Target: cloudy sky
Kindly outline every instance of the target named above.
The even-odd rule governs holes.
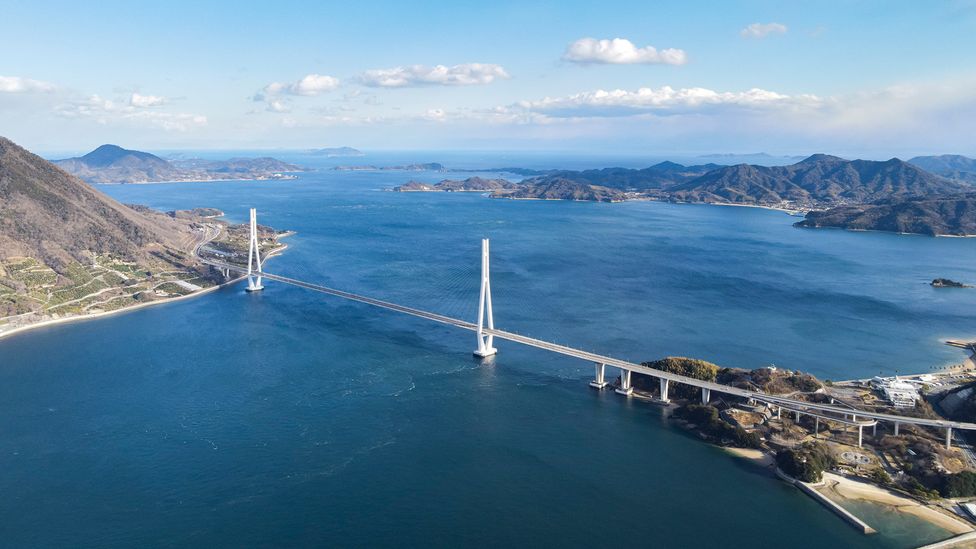
[[[82,151],[106,142],[142,149],[275,149],[347,145],[369,149],[442,149],[572,151],[677,154],[714,152],[804,154],[816,151],[881,158],[939,152],[976,155],[976,1],[710,2],[484,2],[336,2],[312,8],[305,2],[170,2],[151,5],[134,2],[52,2],[5,0],[0,25],[0,133],[36,151]]]

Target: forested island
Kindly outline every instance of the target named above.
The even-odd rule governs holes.
[[[445,179],[435,183],[412,181],[392,189],[396,191],[452,192],[457,191],[484,192],[495,198],[616,202],[627,200],[654,200],[678,203],[696,203],[766,207],[806,214],[806,218],[795,225],[809,228],[831,227],[858,230],[873,230],[916,234],[961,236],[976,234],[976,175],[968,176],[976,161],[962,157],[916,157],[910,163],[895,158],[886,161],[850,160],[823,154],[816,154],[790,165],[778,166],[705,164],[686,166],[672,162],[662,162],[644,169],[610,168],[578,171],[566,170],[523,170],[525,178],[519,181],[473,177],[461,180]],[[390,167],[386,169],[409,169],[413,167],[446,171],[441,164]],[[928,172],[920,166],[931,166],[943,175]]]

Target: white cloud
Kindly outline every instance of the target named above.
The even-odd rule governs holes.
[[[253,101],[266,103],[266,110],[279,113],[290,112],[289,101],[281,96],[285,95],[311,97],[309,96],[317,96],[339,88],[340,82],[336,77],[314,74],[309,74],[295,82],[291,83],[272,82],[266,86],[252,97]]]
[[[164,105],[167,101],[165,97],[149,95],[143,95],[136,92],[132,93],[128,104],[133,107],[141,108],[154,107]]]
[[[402,87],[432,85],[456,86],[488,84],[497,79],[506,79],[510,77],[502,66],[494,64],[468,63],[451,66],[437,65],[432,67],[421,65],[404,66],[387,69],[378,69],[365,71],[359,79],[362,84],[372,87]]]
[[[55,86],[49,83],[32,79],[13,76],[0,76],[0,92],[7,93],[21,93],[38,92],[45,93],[55,91]]]
[[[766,23],[760,23],[756,22],[749,25],[740,31],[740,35],[745,38],[754,38],[759,39],[764,38],[772,34],[785,34],[789,30],[787,26],[776,22]]]
[[[290,84],[274,82],[266,86],[253,97],[254,101],[266,101],[268,98],[285,94],[299,96],[316,96],[334,90],[339,87],[339,80],[333,76],[314,74],[309,74],[295,82]]]
[[[629,40],[620,38],[598,40],[593,38],[582,38],[568,45],[562,59],[570,62],[588,64],[660,64],[681,65],[687,63],[687,56],[684,50],[672,48],[659,50],[652,46],[638,47]]]
[[[656,112],[662,114],[691,112],[719,108],[763,108],[783,106],[800,107],[816,106],[821,100],[813,95],[791,96],[757,88],[739,92],[721,92],[699,87],[677,89],[666,86],[659,88],[642,88],[632,91],[619,89],[590,91],[563,97],[547,97],[541,100],[520,102],[514,107],[559,117],[590,116],[624,116],[646,112]]]
[[[154,110],[146,110],[131,104],[131,97],[129,103],[115,101],[103,98],[97,95],[92,95],[85,99],[72,101],[59,105],[55,108],[55,114],[67,118],[92,120],[99,124],[106,125],[123,122],[159,128],[170,131],[185,131],[208,125],[206,116],[187,113],[173,113]]]

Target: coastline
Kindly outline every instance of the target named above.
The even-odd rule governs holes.
[[[926,505],[918,501],[866,482],[862,482],[829,472],[823,472],[824,481],[822,485],[817,488],[818,492],[840,505],[846,502],[856,500],[865,501],[883,506],[896,512],[910,514],[956,535],[972,532],[976,529],[971,525],[959,518],[952,517],[945,513],[935,509],[933,505]]]
[[[25,325],[6,331],[0,331],[0,340],[17,334],[21,334],[34,329],[85,320],[93,320],[157,305],[166,304],[199,296],[215,291],[225,286],[233,284],[245,279],[247,275],[243,275],[231,280],[184,295],[150,302],[137,304],[110,311],[51,319]]]
[[[99,319],[118,314],[125,313],[153,306],[167,304],[196,297],[210,293],[227,286],[238,283],[247,278],[246,274],[237,277],[213,286],[201,289],[185,295],[132,305],[118,309],[83,315],[78,315],[54,319],[50,319],[22,326],[5,331],[0,331],[0,340],[35,329],[74,322]],[[277,256],[288,248],[288,244],[282,244],[264,256],[264,261]],[[278,235],[278,239],[297,234],[293,231],[287,231]]]

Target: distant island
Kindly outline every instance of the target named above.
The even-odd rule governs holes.
[[[976,193],[959,195],[887,199],[868,204],[860,205],[840,206],[822,211],[810,211],[804,220],[795,224],[799,227],[814,228],[825,227],[840,228],[852,230],[869,230],[928,235],[933,236],[963,236],[976,234]]]
[[[309,150],[308,153],[313,155],[331,157],[360,157],[365,156],[365,153],[352,147],[343,146],[341,147],[337,147],[314,149]]]
[[[886,161],[848,160],[825,154],[815,154],[791,165],[781,166],[703,164],[687,166],[672,162],[662,162],[643,169],[613,168],[582,170],[545,170],[520,181],[474,177],[461,180],[446,179],[436,183],[412,181],[393,189],[400,192],[476,191],[488,193],[495,198],[600,201],[644,200],[767,207],[808,214],[798,227],[834,227],[861,230],[873,230],[930,235],[976,235],[976,188],[964,179],[945,177],[928,172],[915,163],[921,156],[909,163],[895,158]],[[964,157],[933,157],[949,162],[955,173],[969,165]]]
[[[897,197],[920,197],[946,195],[973,189],[969,185],[937,176],[898,159],[881,162],[861,160],[850,161],[818,153],[790,166],[764,166],[745,164],[730,166],[711,164],[687,166],[672,162],[663,162],[644,169],[612,168],[579,171],[555,170],[523,180],[517,184],[528,197],[544,193],[543,189],[553,186],[589,190],[592,186],[616,191],[615,198],[645,198],[678,202],[764,206],[792,210],[805,211],[849,204],[864,204],[881,199]]]
[[[341,171],[446,171],[446,167],[442,164],[435,162],[430,163],[421,163],[402,165],[386,166],[364,165],[335,166],[332,170]]]
[[[251,158],[233,158],[221,161],[197,159],[177,159],[170,161],[146,152],[125,149],[116,145],[105,144],[83,156],[53,161],[57,166],[89,183],[102,184],[119,184],[194,181],[289,179],[295,176],[291,173],[305,171],[302,167],[269,157]]]
[[[429,184],[416,181],[411,181],[403,185],[393,188],[397,192],[484,192],[505,191],[512,192],[521,187],[517,184],[503,179],[487,179],[479,177],[473,177],[462,180],[454,180],[446,179],[434,184]]]
[[[0,136],[0,328],[0,336],[44,324],[99,315],[201,293],[230,280],[222,273],[199,260],[209,255],[227,261],[247,262],[247,228],[217,220],[224,213],[210,207],[164,213],[139,205],[123,205],[47,161]],[[267,227],[258,228],[266,257],[284,248],[277,240],[282,235]]]

